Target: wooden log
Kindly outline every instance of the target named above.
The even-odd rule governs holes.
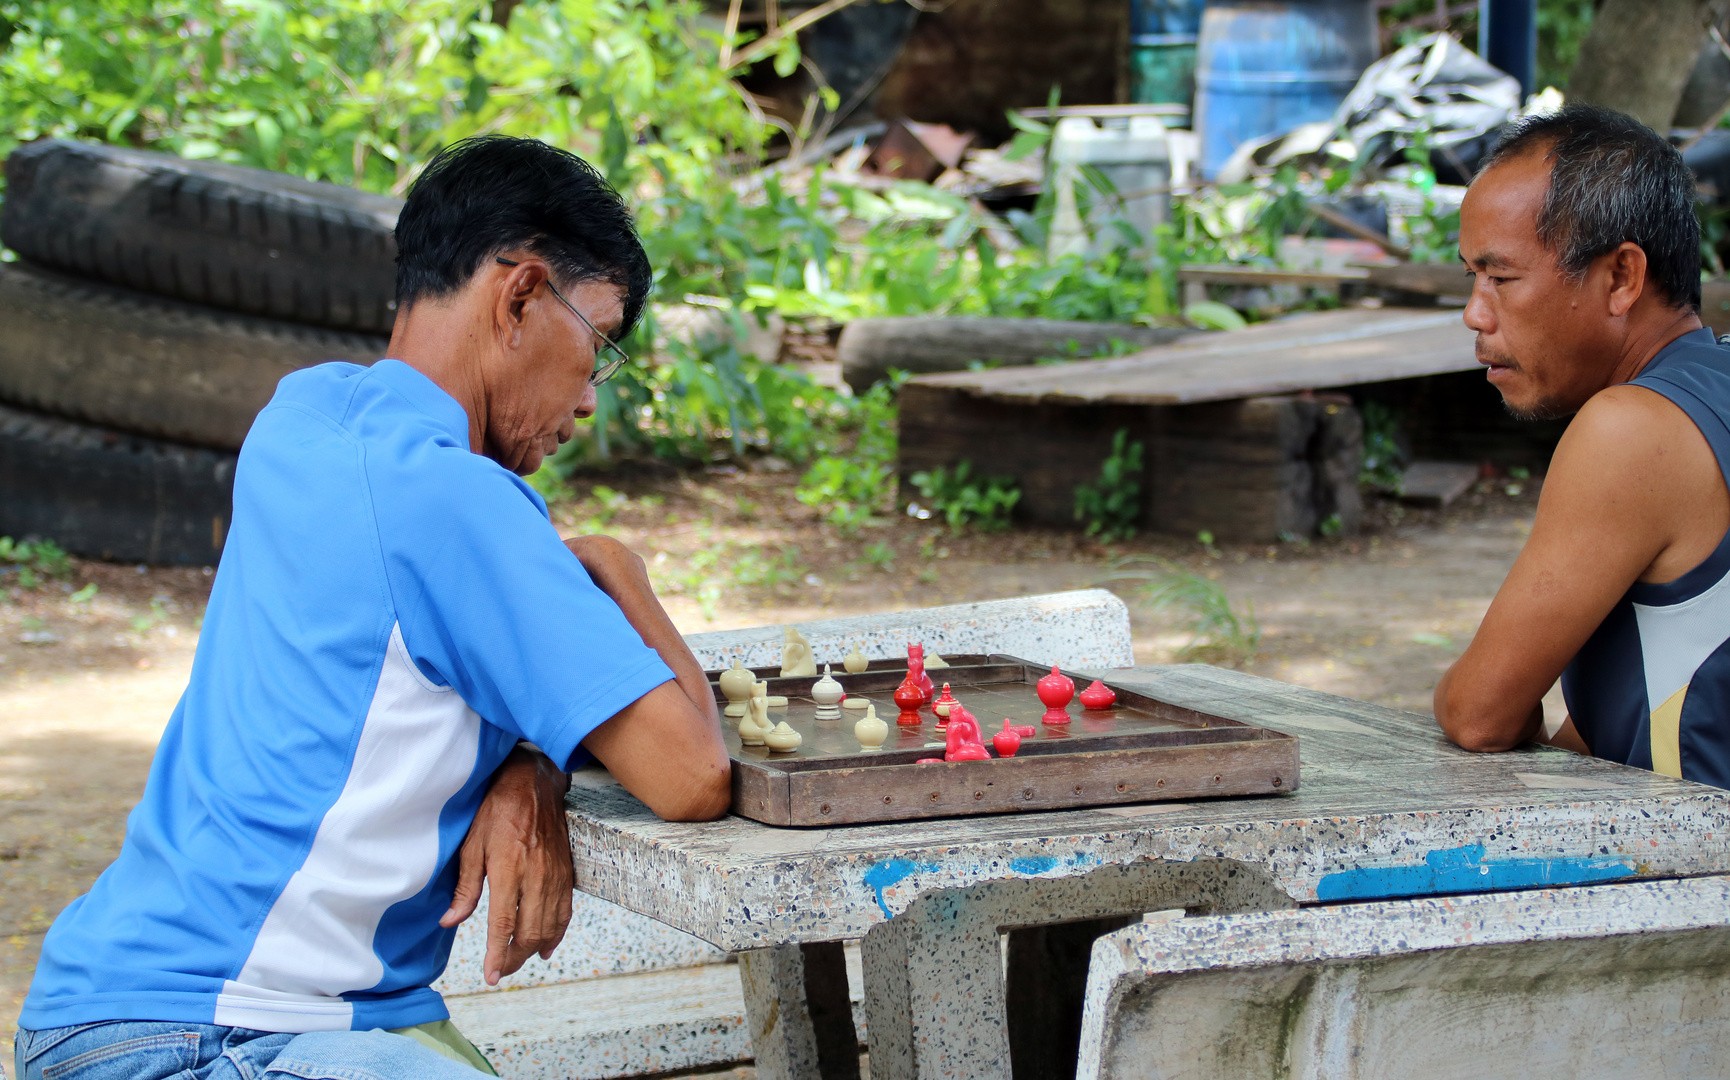
[[[1036,319],[942,316],[855,319],[844,328],[837,347],[845,381],[859,394],[887,376],[892,368],[917,374],[966,370],[976,362],[1005,366],[1026,366],[1044,358],[1098,355],[1111,350],[1115,341],[1134,349],[1166,344],[1196,332],[1184,328],[1152,327],[1124,324]]]
[[[917,382],[902,388],[900,411],[900,467],[904,482],[914,473],[969,460],[978,472],[1015,477],[1023,490],[1016,517],[1049,524],[1074,525],[1074,492],[1078,485],[1095,482],[1118,429],[1144,444],[1144,471],[1141,478],[1144,528],[1190,535],[1206,530],[1221,540],[1269,541],[1285,536],[1309,537],[1336,514],[1343,533],[1356,533],[1363,512],[1356,482],[1362,459],[1362,422],[1346,395],[1282,395],[1174,406],[1027,404],[976,397],[959,390]],[[906,484],[903,499],[918,498]]]

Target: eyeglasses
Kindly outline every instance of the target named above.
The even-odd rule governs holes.
[[[589,319],[563,296],[549,278],[545,283],[551,293],[573,313],[603,343],[596,351],[596,365],[588,381],[591,386],[598,386],[614,376],[629,359],[628,355],[615,343],[595,327]],[[517,261],[495,256],[495,261],[503,266],[514,267],[520,265]]]

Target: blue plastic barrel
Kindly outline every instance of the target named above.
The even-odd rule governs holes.
[[[1377,25],[1372,0],[1209,0],[1200,25],[1196,79],[1195,128],[1200,137],[1202,175],[1213,178],[1241,143],[1286,131],[1299,125],[1330,118],[1365,69],[1379,56]]]

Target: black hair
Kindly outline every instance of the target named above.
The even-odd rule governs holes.
[[[548,262],[558,283],[604,280],[625,290],[624,318],[616,338],[627,336],[640,317],[651,282],[651,267],[624,200],[591,165],[578,156],[532,139],[487,134],[446,145],[431,159],[410,190],[395,227],[397,250],[396,296],[399,309],[406,309],[420,299],[447,296],[462,287],[484,263],[501,253],[522,247]]]
[[[1573,103],[1552,114],[1524,118],[1510,125],[1477,174],[1528,152],[1542,151],[1553,164],[1550,183],[1536,223],[1539,239],[1555,254],[1561,270],[1578,281],[1595,259],[1630,241],[1646,253],[1649,273],[1671,306],[1699,309],[1701,294],[1700,226],[1695,211],[1695,181],[1679,152],[1657,133],[1628,115],[1599,106]]]

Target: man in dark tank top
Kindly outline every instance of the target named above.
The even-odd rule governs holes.
[[[1536,739],[1677,777],[1730,788],[1730,389],[1730,354],[1699,321],[1700,260],[1693,177],[1665,139],[1623,114],[1588,106],[1571,107],[1514,125],[1475,179],[1462,208],[1460,254],[1474,283],[1464,322],[1477,332],[1477,356],[1513,414],[1532,419],[1574,416],[1549,468],[1529,540],[1489,609],[1472,644],[1439,682],[1433,705],[1446,736],[1470,751],[1499,751]],[[1546,723],[1540,699],[1561,675],[1569,715]]]

